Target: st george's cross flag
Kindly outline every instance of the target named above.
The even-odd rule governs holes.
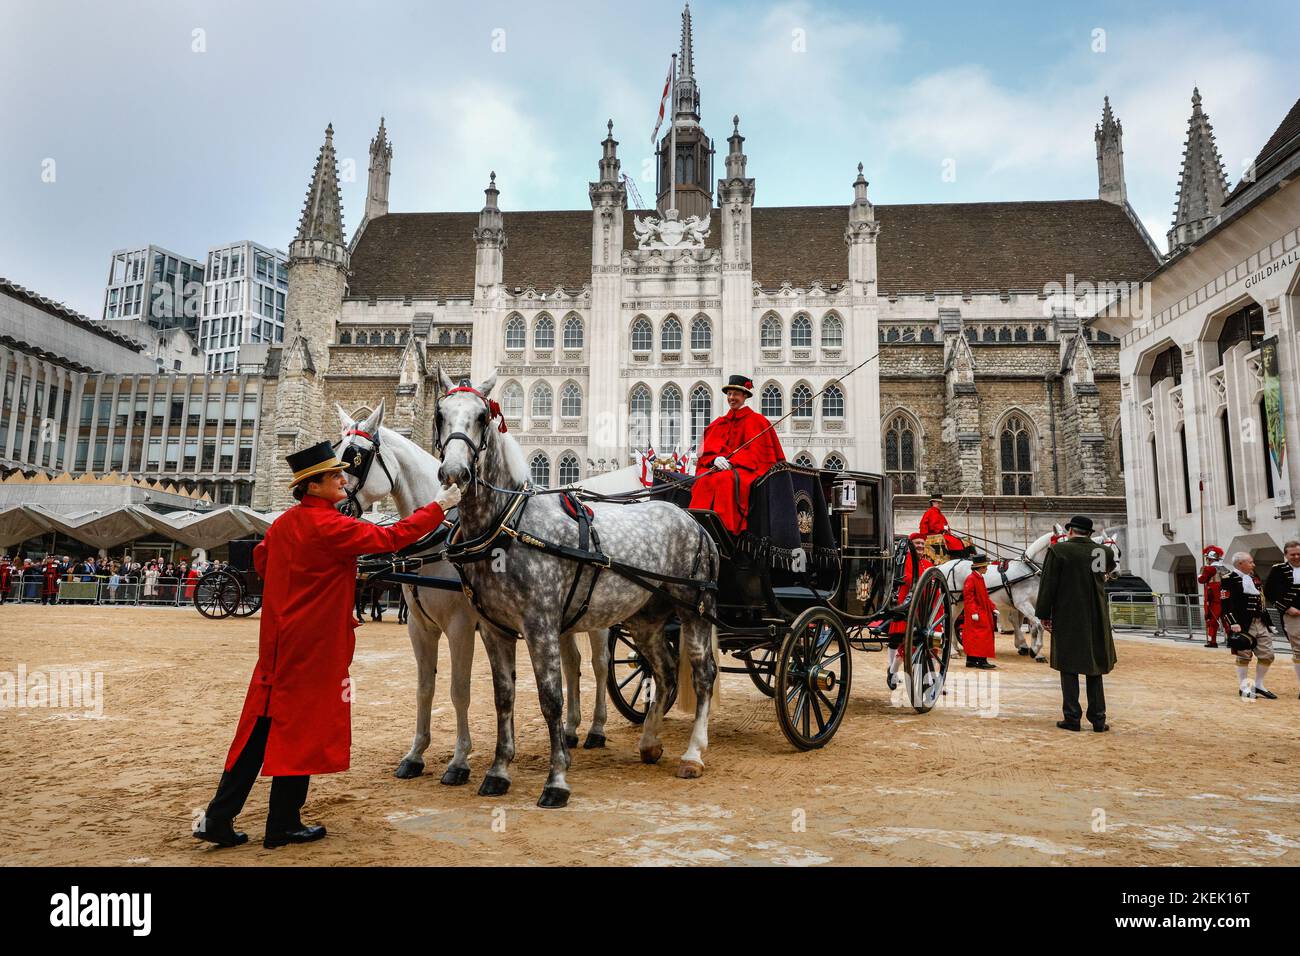
[[[665,115],[665,109],[673,79],[673,74],[674,70],[673,65],[675,61],[670,62],[670,66],[661,98],[659,108],[657,121],[651,136],[651,143],[655,143]]]

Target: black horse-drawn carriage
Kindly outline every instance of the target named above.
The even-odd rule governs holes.
[[[262,581],[253,568],[252,552],[257,542],[252,540],[236,540],[229,543],[230,559],[225,567],[207,571],[196,583],[193,594],[193,604],[204,617],[220,619],[230,616],[249,616],[260,609],[262,601]]]
[[[715,512],[691,511],[716,542],[722,557],[717,614],[718,648],[738,663],[721,665],[723,672],[747,673],[761,692],[774,699],[778,722],[789,741],[800,750],[822,747],[832,738],[845,713],[852,683],[852,650],[894,643],[902,655],[911,705],[920,713],[932,709],[942,693],[953,642],[951,599],[941,572],[932,568],[911,584],[906,602],[899,604],[898,595],[910,554],[911,567],[919,566],[910,540],[892,535],[892,497],[889,478],[868,473],[811,469],[780,462],[751,488],[748,527],[737,536],[728,532]],[[611,630],[608,688],[616,708],[632,722],[643,722],[654,695],[653,677],[626,634],[617,628]],[[686,507],[691,493],[684,475],[656,473],[655,493]]]

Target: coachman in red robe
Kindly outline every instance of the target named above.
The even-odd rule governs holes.
[[[963,611],[962,644],[967,657],[966,666],[991,670],[997,666],[987,660],[995,655],[994,632],[995,610],[983,576],[988,566],[987,556],[977,554],[972,560],[972,569],[963,586]]]
[[[945,548],[950,557],[959,557],[965,554],[965,546],[961,539],[950,532],[948,521],[941,508],[943,500],[943,494],[936,492],[930,496],[930,507],[923,513],[918,530],[921,534],[928,538],[934,535],[943,535]]]
[[[291,485],[300,504],[277,518],[253,553],[255,569],[264,582],[258,658],[218,789],[194,835],[224,847],[248,841],[232,827],[259,773],[273,778],[264,844],[268,848],[325,837],[324,826],[305,827],[298,815],[306,798],[310,775],[349,769],[351,681],[348,672],[355,646],[353,604],[357,555],[397,551],[435,529],[460,496],[456,488],[445,489],[439,499],[393,525],[384,528],[341,514],[334,506],[345,497],[344,463],[338,460],[330,443],[324,442],[287,457],[294,476]]]
[[[705,430],[689,507],[693,509],[707,509],[717,512],[728,531],[736,535],[747,526],[750,489],[754,481],[785,457],[777,435],[764,416],[745,406],[745,401],[752,396],[753,381],[743,375],[732,375],[723,390],[730,408],[727,413],[715,419]]]
[[[1198,577],[1198,582],[1204,586],[1204,617],[1206,625],[1207,639],[1204,646],[1217,647],[1217,636],[1222,609],[1222,589],[1219,564],[1223,560],[1224,552],[1216,546],[1210,545],[1203,550],[1204,565]]]

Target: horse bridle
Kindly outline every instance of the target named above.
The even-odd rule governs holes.
[[[357,495],[365,483],[372,466],[377,460],[392,489],[397,485],[383,458],[380,449],[380,440],[378,431],[372,434],[355,427],[346,430],[343,437],[356,436],[367,439],[371,444],[370,449],[361,449],[352,442],[348,444],[339,457],[345,464],[344,472],[355,478],[355,484],[345,492],[346,496],[345,502],[349,513],[356,517],[360,517],[364,510],[357,499]]]
[[[439,401],[435,408],[434,447],[438,458],[445,460],[445,450],[454,440],[460,440],[466,444],[470,455],[470,483],[478,482],[477,464],[480,454],[487,448],[489,424],[495,419],[499,433],[507,433],[507,428],[505,419],[498,404],[471,386],[463,385],[446,391],[444,396],[459,393],[471,393],[484,403],[481,438],[477,444],[465,433],[460,431],[454,432],[443,442],[441,432],[442,415]]]

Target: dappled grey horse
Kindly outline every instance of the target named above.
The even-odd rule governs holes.
[[[657,692],[643,727],[639,748],[643,762],[656,763],[664,751],[659,738],[662,717],[677,695],[677,666],[664,635],[664,626],[673,615],[681,621],[680,653],[690,662],[696,713],[689,744],[680,761],[678,776],[695,777],[702,775],[710,700],[716,675],[711,627],[703,614],[714,614],[719,556],[714,542],[685,510],[667,502],[593,503],[591,524],[603,553],[615,565],[692,582],[664,584],[661,591],[647,589],[616,572],[552,553],[540,544],[580,547],[580,520],[566,512],[559,494],[529,494],[524,454],[512,436],[500,430],[499,411],[490,397],[495,375],[477,387],[457,386],[439,369],[440,391],[434,428],[443,461],[438,480],[461,487],[460,527],[451,552],[483,618],[482,630],[492,666],[498,721],[496,757],[478,792],[493,796],[508,791],[515,748],[513,724],[517,635],[527,642],[551,747],[550,771],[538,805],[545,807],[564,806],[571,790],[565,778],[570,759],[561,726],[560,642],[567,633],[622,623],[653,670]],[[572,605],[567,595],[588,596],[582,605]]]
[[[454,751],[440,782],[457,786],[469,780],[468,756],[472,749],[468,720],[474,636],[480,618],[462,591],[402,585],[410,612],[407,625],[418,669],[416,727],[412,745],[394,773],[399,778],[415,778],[424,772],[424,754],[431,742],[430,723],[441,634],[448,635],[452,670],[451,696],[456,715],[457,731]],[[353,446],[363,455],[379,455],[364,472],[364,480],[348,475],[348,491],[360,511],[390,495],[403,518],[434,499],[443,491],[437,475],[442,462],[410,440],[383,426],[384,402],[375,409],[359,421],[338,405],[343,432],[335,450],[342,456]],[[607,702],[608,630],[592,629],[589,634],[595,685],[595,712],[583,747],[604,747]],[[580,684],[580,657],[574,638],[564,641],[562,651],[568,705],[564,733],[569,746],[577,746],[577,729],[581,719]],[[425,564],[420,574],[454,580],[457,572],[447,561]]]

